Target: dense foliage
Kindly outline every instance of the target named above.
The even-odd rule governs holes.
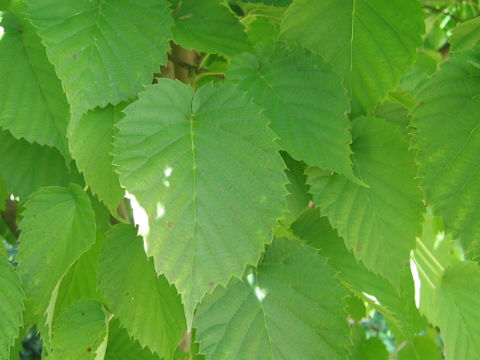
[[[478,1],[362,0],[1,0],[0,53],[0,228],[5,251],[0,254],[0,359],[34,358],[42,345],[42,358],[61,360],[182,359],[321,359],[476,360],[480,358],[480,173],[480,11]]]

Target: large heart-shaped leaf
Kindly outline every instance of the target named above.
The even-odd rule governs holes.
[[[147,254],[155,257],[155,268],[177,286],[185,306],[187,322],[191,321],[195,306],[205,294],[219,284],[225,285],[232,276],[241,277],[247,264],[256,264],[265,245],[272,237],[271,230],[283,210],[286,178],[283,171],[284,166],[274,141],[275,134],[267,127],[267,120],[260,114],[261,109],[246,99],[245,95],[230,85],[205,85],[196,94],[188,85],[162,78],[158,83],[139,95],[139,100],[125,109],[126,115],[117,125],[119,130],[114,149],[114,161],[118,166],[121,183],[133,197],[147,221],[140,221],[140,232],[144,236]]]

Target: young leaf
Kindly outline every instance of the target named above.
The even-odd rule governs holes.
[[[424,27],[423,22],[424,16],[417,0],[328,0],[323,1],[295,0],[288,9],[282,25],[282,33],[288,38],[323,56],[343,78],[352,98],[352,110],[354,114],[367,113],[373,110],[376,104],[392,89],[398,84],[400,78],[414,61],[416,56],[416,48],[422,45],[421,37]]]
[[[52,338],[53,336],[53,350],[52,354],[54,359],[71,360],[86,360],[103,359],[108,335],[107,329],[108,327],[109,317],[100,303],[89,299],[83,299],[75,302],[59,317],[53,327]]]
[[[103,109],[98,108],[89,112],[81,117],[78,122],[72,123],[69,129],[69,137],[72,156],[77,162],[79,170],[84,174],[86,182],[91,188],[93,193],[97,195],[100,200],[103,201],[113,215],[117,214],[117,207],[124,195],[124,191],[120,186],[118,177],[118,173],[114,171],[112,163],[113,158],[111,154],[112,148],[114,124],[120,116],[120,112],[123,106],[114,106],[110,105]]]
[[[415,237],[420,234],[423,209],[422,196],[416,177],[416,168],[414,164],[414,154],[408,151],[408,145],[397,128],[381,119],[370,117],[360,117],[353,122],[353,136],[354,166],[355,174],[369,186],[369,189],[353,183],[341,176],[327,174],[316,168],[306,169],[315,203],[319,204],[322,213],[328,216],[330,222],[344,240],[348,248],[353,251],[356,258],[364,263],[367,268],[387,278],[398,288],[402,271],[408,263],[410,251],[415,245]]]
[[[65,164],[65,160],[62,156],[56,149],[36,144],[30,144],[24,140],[17,140],[7,131],[0,131],[0,174],[4,180],[7,190],[17,196],[23,201],[34,192],[47,185],[54,185],[65,186],[69,184],[71,176]]]
[[[54,290],[61,279],[80,256],[91,247],[95,240],[95,223],[94,214],[87,195],[78,185],[72,184],[68,188],[56,187],[50,187],[44,188],[33,194],[26,202],[22,220],[19,226],[21,232],[16,260],[18,264],[18,271],[22,279],[27,300],[30,300],[33,315],[42,315],[47,308]]]
[[[480,65],[480,48],[454,56],[420,90],[417,96],[421,101],[413,113],[414,120],[413,125],[416,129],[416,144],[418,148],[423,184],[426,189],[427,201],[436,215],[444,217],[446,230],[461,239],[467,251],[480,252],[480,223],[477,218],[480,208],[480,169],[477,162],[480,149],[480,121],[478,114],[480,107]]]
[[[272,237],[271,230],[283,210],[286,178],[283,171],[284,165],[273,140],[275,135],[267,128],[267,121],[260,113],[260,108],[246,100],[243,94],[230,85],[205,85],[196,93],[187,85],[162,78],[158,83],[139,95],[139,100],[125,109],[126,115],[118,124],[119,131],[114,149],[114,163],[118,165],[121,183],[134,197],[147,221],[141,220],[140,233],[144,236],[147,255],[154,256],[156,270],[176,285],[185,306],[187,324],[191,321],[195,306],[205,294],[219,284],[225,285],[232,276],[242,276],[246,265],[256,264],[265,245]]]
[[[48,58],[54,65],[57,73],[61,80],[71,107],[72,116],[75,120],[88,110],[98,106],[103,107],[110,103],[115,104],[133,97],[143,86],[152,82],[153,74],[161,64],[165,64],[172,21],[166,0],[29,0],[28,5],[28,14],[47,49]]]
[[[350,125],[346,114],[349,110],[349,103],[340,79],[321,58],[301,49],[290,50],[279,46],[267,57],[260,57],[250,54],[243,54],[234,58],[227,74],[227,80],[235,84],[241,89],[247,92],[254,102],[266,109],[265,114],[271,122],[270,126],[279,137],[279,145],[296,159],[304,161],[310,165],[317,166],[354,178],[351,166],[350,153],[351,134],[349,132]]]
[[[68,146],[66,135],[67,126],[69,118],[69,107],[59,79],[57,78],[54,68],[47,59],[45,48],[41,43],[32,26],[24,17],[23,12],[25,6],[21,3],[15,6],[15,12],[4,14],[1,24],[5,32],[0,41],[0,125],[3,129],[7,129],[17,138],[23,138],[29,142],[36,142],[42,145],[55,146],[65,158],[69,159]]]
[[[99,279],[98,286],[108,306],[119,319],[121,323],[132,337],[138,340],[142,346],[147,346],[154,352],[166,359],[170,360],[186,329],[184,314],[180,299],[174,287],[170,286],[164,276],[157,277],[152,260],[146,257],[141,238],[137,237],[134,226],[120,224],[115,226],[107,233],[99,262]]]
[[[173,37],[176,43],[188,49],[194,49],[209,53],[219,53],[231,56],[249,50],[251,46],[248,41],[246,35],[242,26],[231,11],[217,0],[169,0],[174,10],[173,13],[175,25],[172,29]]]
[[[325,259],[312,248],[296,240],[279,238],[274,240],[272,245],[267,248],[264,258],[256,270],[246,276],[244,281],[233,279],[226,288],[219,287],[210,295],[206,297],[199,307],[194,323],[197,330],[197,340],[200,344],[200,353],[205,354],[207,359],[221,360],[226,359],[270,360],[277,359],[346,359],[348,346],[347,327],[344,298],[346,293],[335,277],[335,273],[326,263]]]
[[[24,294],[22,290],[20,278],[12,265],[4,255],[0,254],[0,335],[0,359],[9,359],[10,348],[15,342],[15,340],[19,334],[19,329],[23,323],[22,312],[24,308]]]

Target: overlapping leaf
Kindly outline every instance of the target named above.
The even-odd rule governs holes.
[[[480,268],[477,263],[470,261],[461,262],[454,254],[455,243],[448,235],[444,236],[442,220],[428,215],[424,224],[422,237],[417,239],[417,247],[413,255],[421,283],[419,305],[420,310],[432,324],[439,327],[444,345],[446,359],[477,359],[480,354],[480,342],[477,336],[480,330],[479,325],[479,317],[477,309],[480,301],[477,295],[480,291]]]
[[[401,350],[398,354],[398,360],[415,360],[419,359],[438,360],[442,359],[437,341],[437,333],[434,329],[429,329],[424,335],[415,337],[413,341],[413,346],[407,346],[401,349]]]
[[[316,168],[307,169],[314,201],[319,205],[323,214],[328,216],[330,222],[344,240],[348,248],[353,251],[356,258],[361,261],[371,270],[385,277],[398,287],[400,283],[400,275],[408,263],[410,250],[415,247],[415,238],[421,231],[422,214],[423,210],[422,194],[418,187],[414,162],[414,154],[408,151],[408,145],[397,128],[381,119],[370,117],[360,117],[353,122],[354,173],[370,187],[368,188],[352,183],[342,176],[330,174]]]
[[[55,360],[86,360],[103,359],[105,354],[109,316],[105,312],[101,303],[88,299],[83,299],[75,302],[58,318],[53,328],[53,351],[51,355]]]
[[[116,209],[124,195],[124,190],[120,187],[118,175],[113,168],[112,162],[113,136],[114,124],[118,119],[120,115],[121,106],[110,106],[103,109],[96,109],[82,116],[77,122],[73,123],[69,129],[69,135],[72,157],[76,160],[79,170],[83,172],[86,182],[99,199],[104,202],[112,214],[116,216]]]
[[[417,0],[334,0],[317,1],[303,0],[295,0],[288,9],[282,25],[282,32],[288,38],[325,57],[343,78],[352,98],[352,112],[356,114],[370,112],[385,95],[398,84],[400,78],[415,60],[416,48],[422,45],[420,36],[423,31],[423,13]]]
[[[0,125],[3,129],[7,129],[17,138],[23,138],[30,142],[36,142],[42,145],[55,146],[65,157],[69,159],[66,132],[69,115],[69,107],[59,79],[56,75],[53,67],[48,60],[45,52],[45,48],[41,43],[32,26],[23,16],[24,5],[16,5],[14,13],[6,13],[3,18],[1,24],[5,32],[0,41]]]
[[[389,354],[385,346],[382,342],[378,337],[374,337],[366,338],[365,330],[360,324],[355,324],[352,328],[353,345],[351,349],[351,354],[349,358],[351,360],[388,360]]]
[[[334,271],[327,265],[325,259],[312,248],[292,239],[275,239],[272,245],[268,248],[260,265],[242,281],[233,279],[226,288],[219,287],[200,304],[194,325],[197,329],[197,339],[200,344],[200,353],[205,354],[207,359],[246,359],[250,360],[289,359],[347,359],[348,340],[346,336],[348,331],[343,299],[346,293],[335,277]]]
[[[291,0],[242,0],[243,2],[252,3],[263,3],[268,5],[279,6],[287,6],[293,1]]]
[[[419,92],[417,96],[421,102],[413,112],[414,120],[413,125],[416,129],[416,140],[424,185],[426,189],[427,201],[436,214],[444,218],[447,232],[451,231],[462,240],[468,250],[479,253],[480,249],[480,224],[478,216],[480,209],[480,169],[478,161],[478,155],[480,151],[480,119],[478,115],[480,107],[480,68],[478,64],[480,60],[480,48],[470,52],[459,54],[443,66]]]
[[[338,276],[348,288],[365,301],[369,301],[372,306],[383,313],[387,320],[389,328],[395,336],[397,342],[408,341],[406,346],[410,347],[415,335],[425,327],[426,323],[417,310],[414,300],[414,286],[409,267],[404,267],[402,274],[402,283],[398,290],[393,287],[391,283],[384,278],[371,272],[362,264],[357,261],[351,252],[347,250],[342,240],[330,226],[326,217],[320,217],[319,209],[310,209],[300,216],[291,226],[294,233],[310,245],[319,249],[321,255],[325,256],[328,260],[329,265],[339,272]],[[364,297],[365,293],[375,297],[379,303],[371,302],[370,298]]]
[[[59,315],[75,301],[81,299],[86,298],[102,302],[101,296],[97,288],[97,271],[98,261],[100,254],[100,250],[103,244],[103,234],[98,230],[95,243],[89,250],[82,254],[76,262],[65,275],[62,279],[57,292],[53,317],[57,317]]]
[[[346,114],[349,110],[348,99],[341,84],[341,80],[321,58],[301,49],[289,50],[279,46],[267,57],[259,58],[251,54],[243,54],[234,58],[226,75],[228,80],[247,92],[254,102],[266,109],[265,114],[271,122],[270,126],[279,137],[279,145],[296,159],[304,161],[310,165],[328,169],[345,175],[350,178],[354,177],[351,167],[350,152],[351,135],[348,130],[350,126]]]
[[[19,328],[23,325],[22,312],[24,307],[23,303],[24,295],[21,285],[20,278],[12,266],[4,255],[0,254],[0,335],[0,359],[9,359],[10,348],[14,343],[19,333]]]
[[[158,356],[152,354],[148,348],[143,348],[137,341],[132,339],[128,334],[126,329],[122,328],[118,319],[114,318],[109,322],[108,343],[104,360],[160,360]]]
[[[454,53],[464,50],[469,50],[473,48],[480,43],[480,16],[460,24],[456,26],[453,30],[452,35],[449,41],[451,45],[450,51]]]
[[[172,31],[175,42],[188,49],[194,49],[209,53],[221,53],[231,56],[249,50],[250,46],[243,28],[232,12],[225,6],[216,0],[170,0],[174,10],[173,14],[175,21],[175,25],[172,29]]]
[[[191,320],[196,303],[209,291],[219,284],[225,284],[233,276],[241,277],[247,264],[256,264],[265,244],[271,240],[271,229],[283,211],[286,179],[283,170],[284,166],[274,141],[274,134],[267,128],[267,121],[260,113],[260,108],[246,100],[243,94],[230,85],[206,85],[196,93],[186,85],[163,78],[160,82],[140,94],[139,100],[125,109],[127,116],[118,123],[119,132],[114,150],[114,161],[118,166],[121,182],[136,199],[144,216],[148,218],[148,223],[140,225],[140,231],[144,236],[148,255],[154,256],[156,269],[177,286],[186,309],[187,323]]]
[[[4,180],[8,191],[19,197],[23,201],[31,194],[43,186],[52,185],[57,185],[66,186],[70,181],[71,175],[65,164],[65,160],[56,149],[36,144],[30,144],[24,140],[17,140],[7,131],[0,131],[0,175]]]
[[[478,335],[480,331],[480,316],[478,310],[480,303],[480,268],[477,263],[470,261],[456,263],[447,267],[439,277],[435,277],[430,272],[428,281],[421,272],[422,285],[421,289],[422,293],[420,308],[425,314],[430,322],[440,328],[444,345],[446,360],[467,359],[476,359],[480,357],[480,339]],[[434,279],[434,283],[428,282]]]
[[[290,157],[289,153],[282,152],[283,159],[287,168],[285,172],[289,181],[286,187],[289,193],[286,197],[287,203],[288,214],[286,214],[288,222],[295,220],[308,206],[312,196],[308,193],[309,187],[306,183],[307,178],[304,174],[307,165],[303,162],[297,161]]]
[[[68,188],[56,187],[43,188],[30,197],[25,204],[25,209],[22,220],[19,226],[21,231],[17,256],[18,270],[22,280],[27,299],[31,302],[32,314],[41,315],[47,309],[52,293],[59,281],[74,263],[95,241],[95,223],[94,214],[87,196],[78,185],[71,184]]]
[[[166,0],[52,0],[28,0],[28,14],[47,49],[47,54],[63,84],[70,105],[73,118],[76,119],[88,110],[99,106],[103,107],[109,103],[115,104],[133,97],[143,86],[152,82],[153,74],[161,64],[166,64],[166,54],[172,21]]]
[[[134,227],[128,225],[120,224],[107,233],[99,264],[99,288],[103,295],[106,303],[119,319],[121,324],[126,327],[130,335],[142,344],[166,359],[171,359],[174,352],[181,339],[185,329],[185,322],[184,313],[179,296],[175,288],[169,285],[164,276],[158,277],[156,273],[151,259],[147,260],[141,238],[136,237],[136,232]]]

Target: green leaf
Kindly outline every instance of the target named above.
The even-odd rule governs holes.
[[[77,119],[88,110],[98,106],[103,107],[110,103],[115,104],[133,97],[143,86],[152,82],[154,72],[158,70],[160,65],[165,64],[172,21],[166,0],[28,0],[28,14],[47,49],[48,58],[54,65],[57,73],[61,80],[70,104],[73,120]]]
[[[9,192],[6,187],[5,181],[0,177],[0,211],[4,211],[6,208],[6,202],[10,195]]]
[[[4,34],[0,41],[0,125],[3,129],[7,129],[17,138],[23,138],[29,142],[36,142],[42,145],[54,146],[69,160],[68,145],[66,135],[67,124],[70,116],[68,104],[60,82],[55,73],[54,68],[47,59],[45,48],[41,43],[32,26],[23,16],[24,5],[15,6],[15,13],[5,13],[0,25],[4,28]]]
[[[87,360],[102,359],[105,352],[105,344],[103,344],[108,338],[107,330],[109,317],[103,308],[102,304],[90,299],[83,299],[75,302],[59,317],[53,327],[53,350],[52,355],[54,359],[63,360]]]
[[[22,202],[29,196],[43,186],[52,185],[66,186],[70,181],[70,174],[65,164],[65,160],[62,156],[56,149],[36,144],[30,144],[24,140],[17,140],[7,131],[0,131],[0,175],[4,180],[8,191],[19,197]]]
[[[117,318],[113,318],[109,324],[108,343],[104,360],[160,360],[158,356],[152,354],[148,348],[142,348],[138,341],[131,339],[125,328],[122,328]]]
[[[263,3],[267,5],[280,6],[278,7],[287,6],[291,4],[292,0],[241,0],[242,2],[253,3]]]
[[[321,58],[301,49],[289,50],[279,46],[267,57],[259,58],[251,54],[243,54],[234,58],[226,75],[228,80],[249,94],[255,103],[266,109],[265,114],[271,122],[270,126],[279,137],[279,145],[296,159],[305,161],[306,163],[340,173],[353,178],[350,156],[351,136],[349,132],[350,125],[346,114],[349,110],[348,99],[341,84],[341,80]]]
[[[22,313],[24,308],[24,294],[22,290],[20,278],[12,265],[4,255],[0,253],[0,314],[1,318],[0,325],[0,359],[9,359],[10,347],[15,344],[15,340],[19,334],[19,329],[23,323]]]
[[[33,194],[26,202],[22,220],[19,226],[21,232],[16,260],[18,264],[18,271],[22,279],[27,299],[31,302],[33,315],[42,315],[48,306],[53,292],[60,280],[79,257],[92,246],[95,240],[95,225],[94,214],[87,196],[78,185],[72,184],[68,188],[56,187],[50,187],[44,188]]]
[[[346,310],[349,315],[350,315],[352,319],[358,322],[362,320],[366,315],[366,308],[363,300],[358,297],[354,293],[350,292],[348,297],[346,299],[347,306]]]
[[[102,299],[97,289],[97,268],[100,255],[100,250],[103,244],[103,233],[97,231],[96,242],[89,250],[82,254],[73,266],[69,270],[62,279],[58,289],[58,294],[55,302],[54,317],[58,316],[75,301],[80,299],[87,298],[101,302]]]
[[[0,0],[0,11],[8,11],[8,10],[10,6],[11,0]]]
[[[169,0],[174,8],[173,14],[176,25],[172,28],[173,37],[176,43],[188,49],[194,49],[209,53],[220,53],[231,56],[249,50],[250,46],[243,28],[233,13],[225,6],[220,4],[218,0]]]
[[[336,270],[340,279],[344,285],[363,300],[382,313],[387,319],[389,328],[393,333],[398,342],[413,340],[414,336],[426,326],[426,322],[421,316],[416,307],[414,300],[414,285],[410,270],[406,265],[402,270],[400,288],[396,289],[388,280],[370,271],[361,263],[357,262],[353,254],[346,248],[344,243],[335,230],[331,228],[326,217],[321,217],[318,209],[310,209],[298,218],[292,225],[293,233],[309,244],[319,249],[320,254],[326,257],[330,266]],[[377,302],[372,301],[370,297],[366,297],[365,293],[375,297]]]
[[[370,112],[380,100],[384,99],[385,95],[398,84],[400,78],[413,63],[416,56],[416,48],[422,46],[421,35],[424,29],[423,21],[424,16],[417,0],[333,0],[319,1],[295,0],[288,9],[282,25],[282,33],[288,38],[323,56],[342,77],[352,97],[352,112],[356,114]]]
[[[136,222],[141,222],[140,233],[144,236],[147,255],[154,256],[156,270],[176,285],[185,306],[187,323],[190,324],[195,306],[205,294],[219,284],[225,285],[232,276],[241,277],[247,264],[253,265],[257,263],[266,243],[272,239],[271,230],[283,210],[286,178],[283,172],[284,166],[273,139],[275,135],[267,128],[267,120],[260,114],[261,109],[247,100],[242,93],[230,85],[205,85],[195,93],[188,85],[161,78],[158,83],[139,95],[139,100],[125,109],[127,116],[118,122],[119,131],[114,149],[114,163],[118,165],[121,183],[138,203]]]
[[[322,214],[327,215],[330,222],[344,240],[348,248],[353,251],[356,259],[362,261],[366,267],[390,280],[394,286],[399,287],[401,273],[409,261],[410,250],[415,247],[415,237],[420,234],[423,209],[422,196],[416,177],[416,168],[414,164],[414,154],[408,151],[408,145],[397,128],[381,119],[370,117],[359,117],[353,123],[353,134],[354,168],[356,176],[369,185],[369,189],[350,182],[340,175],[331,175],[316,168],[306,169],[314,200],[320,207]]]
[[[442,219],[429,215],[423,225],[423,232],[422,237],[417,239],[417,247],[413,254],[414,259],[421,283],[419,305],[420,311],[426,316],[430,323],[440,328],[443,341],[446,359],[477,359],[480,355],[480,342],[477,335],[479,333],[478,296],[480,289],[480,269],[477,263],[469,261],[460,262],[454,255],[455,242],[448,235],[444,236]]]
[[[113,215],[117,214],[116,209],[124,195],[124,190],[120,187],[118,175],[113,168],[112,162],[113,158],[111,154],[113,148],[112,141],[113,143],[114,123],[119,120],[121,110],[124,106],[114,106],[110,105],[103,109],[98,108],[89,112],[81,117],[78,122],[74,122],[69,129],[69,137],[72,156],[77,162],[79,170],[84,174],[86,182],[91,188],[93,193],[97,195],[100,200],[105,203],[108,208]]]
[[[450,50],[453,54],[463,50],[468,50],[473,48],[477,46],[480,42],[480,16],[465,22],[458,25],[454,28],[451,36],[449,41],[451,45]]]
[[[436,331],[432,330],[427,332],[427,334],[422,336],[418,336],[414,338],[413,346],[407,346],[402,349],[398,354],[398,360],[418,360],[416,359],[441,360],[442,358],[440,354],[439,346],[435,340],[436,335]]]
[[[361,325],[355,324],[352,328],[353,345],[349,359],[354,360],[389,360],[389,354],[385,346],[379,338],[373,337],[367,339],[366,336],[365,331]]]
[[[184,313],[180,299],[174,287],[170,286],[165,278],[157,276],[151,259],[147,260],[141,238],[136,237],[136,232],[134,227],[124,224],[120,224],[115,226],[107,233],[99,262],[99,279],[98,286],[108,306],[119,319],[121,323],[132,337],[138,340],[142,346],[146,346],[166,359],[171,359],[176,348],[180,342],[185,329],[185,322]]]
[[[233,279],[226,288],[219,287],[200,304],[194,325],[197,329],[197,340],[200,344],[200,353],[205,354],[207,359],[221,360],[226,359],[263,359],[347,359],[348,331],[343,299],[346,293],[335,277],[335,273],[326,263],[325,259],[312,248],[294,240],[280,238],[275,240],[267,250],[261,264],[242,281]]]
[[[245,13],[241,20],[248,38],[258,54],[264,51],[270,51],[276,47],[280,31],[280,26],[285,10],[283,7],[276,7],[261,5],[262,4],[256,5],[249,4],[243,6],[242,9]]]
[[[480,120],[478,116],[480,105],[480,48],[469,52],[459,54],[443,65],[440,71],[435,74],[417,94],[420,103],[413,113],[414,121],[412,125],[416,128],[416,145],[419,151],[423,184],[426,189],[427,202],[432,208],[435,214],[444,217],[446,231],[461,239],[466,249],[478,253],[480,252],[480,223],[477,218],[480,207],[480,169],[477,162],[480,149]]]
[[[404,106],[398,102],[393,100],[387,100],[378,106],[375,110],[374,116],[385,119],[388,122],[393,124],[397,126],[401,132],[406,136],[408,132],[408,128],[410,120],[408,113],[408,109]]]
[[[287,216],[287,222],[289,223],[298,217],[308,206],[312,198],[311,194],[308,193],[309,187],[306,183],[307,177],[303,174],[307,166],[304,162],[297,161],[294,159],[286,152],[280,152],[283,158],[286,166],[285,172],[289,181],[286,187],[288,191],[288,195],[286,196],[288,213]]]
[[[422,294],[420,308],[425,314],[429,321],[440,328],[444,345],[445,356],[446,360],[465,359],[478,359],[480,355],[480,339],[478,335],[480,331],[480,314],[478,310],[480,306],[480,299],[478,295],[480,291],[480,268],[477,263],[469,261],[452,264],[436,280],[434,288],[425,293],[422,288],[430,286],[420,272],[422,284],[421,290]]]

